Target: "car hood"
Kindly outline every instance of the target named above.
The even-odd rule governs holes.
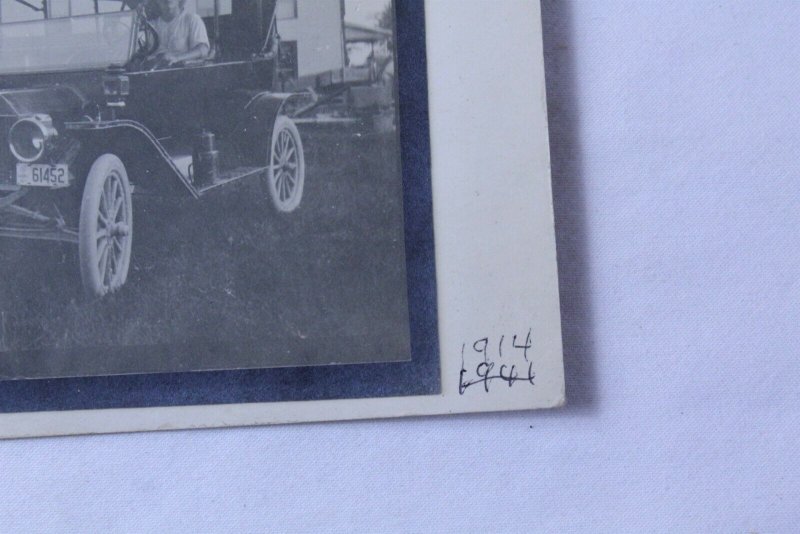
[[[86,103],[85,99],[75,89],[64,86],[54,86],[52,87],[21,89],[14,89],[0,90],[0,117],[18,117],[39,114],[48,114],[55,117],[65,118],[80,115]]]

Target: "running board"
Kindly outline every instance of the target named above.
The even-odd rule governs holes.
[[[196,185],[198,193],[201,195],[205,194],[220,187],[242,179],[256,175],[267,171],[269,167],[240,167],[225,171],[220,172],[215,180],[210,184],[199,186]]]

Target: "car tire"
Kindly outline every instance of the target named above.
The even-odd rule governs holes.
[[[82,199],[79,226],[79,257],[81,276],[85,292],[92,297],[100,297],[118,290],[125,284],[129,269],[132,247],[133,230],[131,188],[124,165],[116,155],[106,154],[99,157],[93,164],[88,174]]]
[[[299,207],[303,196],[305,172],[305,160],[302,142],[298,129],[292,120],[285,116],[280,116],[276,119],[271,139],[268,160],[268,167],[265,178],[267,190],[273,206],[279,213],[290,213]]]

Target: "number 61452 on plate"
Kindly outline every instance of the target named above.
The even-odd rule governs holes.
[[[26,186],[33,186],[57,188],[69,186],[68,165],[64,164],[46,165],[48,164],[30,164],[18,163],[16,169],[16,181],[17,185]]]

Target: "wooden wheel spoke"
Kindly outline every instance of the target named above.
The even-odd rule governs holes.
[[[109,272],[113,275],[116,271],[116,267],[118,263],[118,256],[113,244],[113,243],[109,245]]]
[[[286,178],[284,173],[281,173],[281,178],[279,184],[279,197],[281,201],[285,201],[285,190]]]
[[[106,225],[108,220],[107,214],[108,216],[108,208],[106,198],[105,190],[104,189],[100,196],[98,211],[99,216],[103,221]]]
[[[286,190],[285,198],[287,201],[291,199],[293,192],[293,186],[291,182],[290,183],[290,178],[288,174],[287,174],[284,181],[285,181],[285,192]]]
[[[114,176],[110,177],[111,187],[109,199],[111,202],[112,206],[118,197],[119,183],[118,179]]]
[[[281,153],[282,157],[285,157],[285,155],[288,149],[290,140],[289,135],[285,130],[281,132]]]
[[[109,212],[109,209],[112,204],[112,198],[110,192],[110,180],[107,179],[104,183],[103,186],[101,203],[104,205],[104,211],[108,216]]]
[[[111,221],[116,222],[118,221],[118,217],[120,214],[120,209],[124,200],[123,195],[119,195],[115,200],[114,204],[112,208],[111,217]],[[123,216],[124,218],[124,213]]]
[[[106,280],[108,261],[109,244],[105,242],[101,252],[99,256],[99,265],[98,265],[101,277],[102,277],[104,285],[106,284]]]
[[[277,162],[278,165],[282,165],[283,161],[283,138],[279,136],[278,142],[275,147],[275,155]]]

